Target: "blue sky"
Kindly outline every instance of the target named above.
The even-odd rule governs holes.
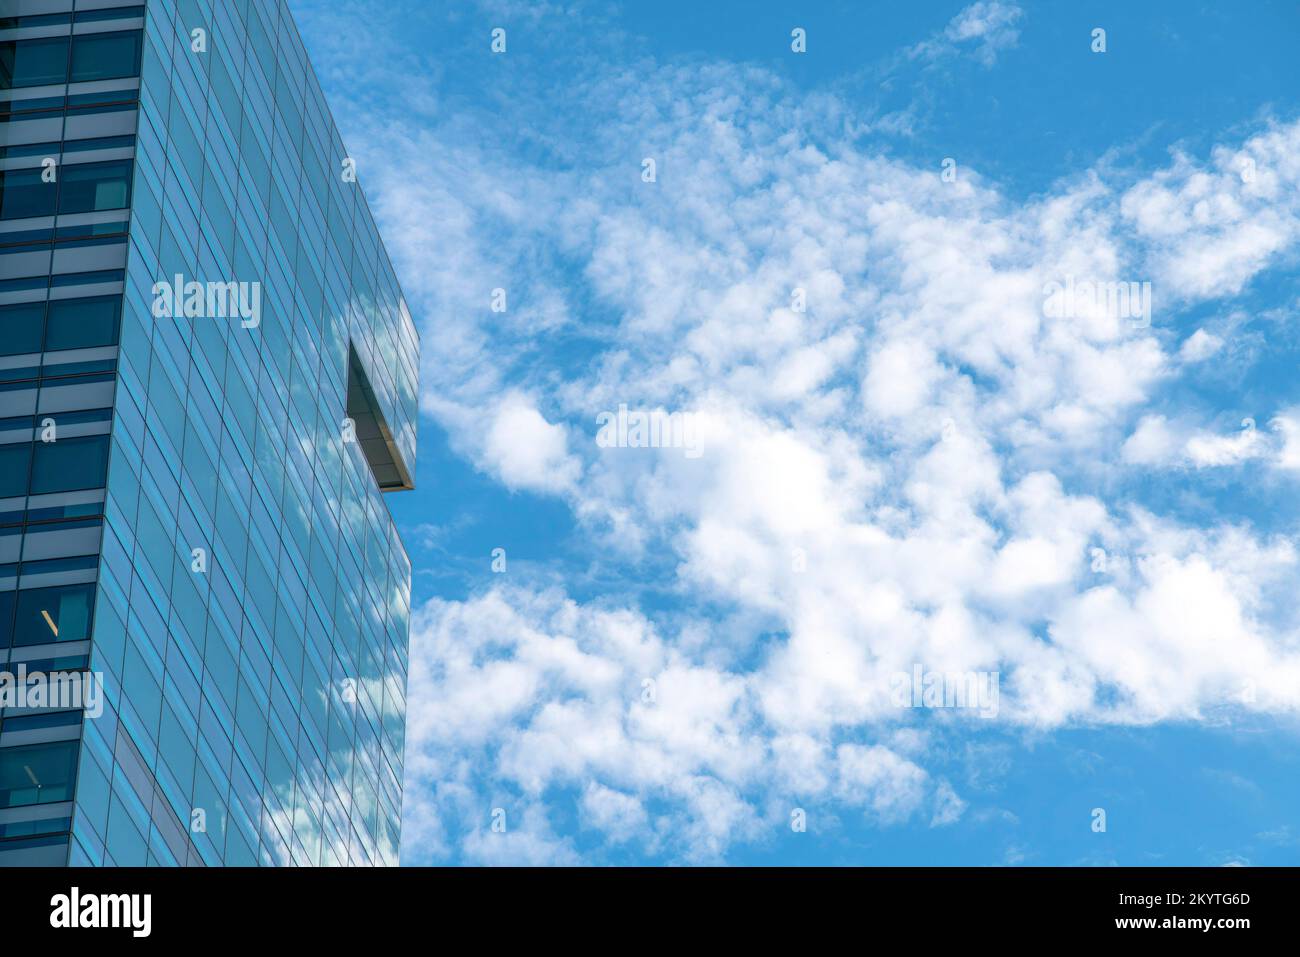
[[[403,856],[404,863],[1300,864],[1300,564],[1296,486],[1300,473],[1296,255],[1300,238],[1300,72],[1295,4],[1071,3],[460,3],[291,1],[423,336],[419,489],[389,498],[415,565]],[[890,688],[919,665],[923,674],[997,676],[996,716],[968,708],[901,708]],[[624,407],[690,422],[700,450],[601,446],[597,416]],[[1081,295],[1064,313],[1047,308],[1049,284],[1069,281],[1150,289],[1149,315]],[[506,52],[492,53],[492,29],[505,29]],[[791,50],[793,29],[806,30],[806,53]]]

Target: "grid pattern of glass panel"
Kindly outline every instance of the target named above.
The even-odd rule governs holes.
[[[105,39],[78,52],[64,35],[65,70],[93,73],[101,86],[123,85],[118,59],[139,50],[139,122],[123,133],[109,111],[87,135],[136,137],[120,156],[116,140],[85,148],[77,175],[61,177],[69,202],[23,194],[31,179],[14,182],[21,222],[94,220],[69,242],[121,235],[120,205],[131,204],[129,246],[111,271],[82,269],[74,304],[46,305],[61,294],[53,270],[41,277],[42,329],[43,353],[85,360],[74,371],[113,406],[96,421],[66,423],[86,433],[75,461],[38,462],[35,408],[21,424],[32,487],[22,491],[27,524],[39,503],[64,510],[67,525],[91,523],[98,568],[58,570],[39,604],[56,610],[72,644],[105,679],[103,717],[85,720],[79,762],[67,752],[76,732],[50,732],[0,770],[0,841],[5,840],[5,788],[27,801],[26,769],[43,769],[53,783],[76,769],[75,789],[48,790],[45,830],[72,828],[67,860],[74,864],[396,864],[399,836],[411,569],[366,456],[346,420],[349,357],[355,354],[402,465],[414,467],[418,346],[414,327],[365,202],[286,6],[276,0],[150,0],[143,10],[115,10],[124,0],[26,0],[13,29],[53,32],[43,20],[86,18]],[[0,71],[12,88],[47,93],[58,74],[57,53],[0,46]],[[256,316],[228,315],[200,295],[193,309],[159,309],[163,285],[255,289]],[[114,264],[90,245],[79,266]],[[14,822],[12,841],[33,841],[30,822]],[[74,642],[93,606],[93,640]],[[99,492],[74,474],[100,467]],[[14,604],[15,629],[31,620]],[[40,172],[36,153],[21,169]]]
[[[7,2],[0,18],[0,680],[9,686],[0,711],[0,865],[52,865],[68,861],[83,711],[11,697],[21,675],[33,672],[66,676],[88,669],[95,608],[123,290],[134,151],[143,6],[83,2],[75,11],[71,1],[38,3]]]

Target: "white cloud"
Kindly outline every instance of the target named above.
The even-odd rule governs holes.
[[[579,460],[568,453],[566,430],[562,425],[549,423],[529,401],[519,394],[511,393],[506,396],[498,406],[487,429],[482,454],[484,461],[500,478],[503,483],[512,489],[527,489],[553,492],[562,491],[572,486],[581,468]]]
[[[1292,258],[1300,227],[1300,201],[1293,186],[1300,177],[1300,124],[1274,126],[1236,147],[1220,145],[1208,166],[1178,153],[1172,165],[1131,187],[1121,199],[1121,213],[1148,245],[1152,277],[1171,299],[1187,300],[1236,294],[1263,268],[1283,258]]]
[[[1279,415],[1275,421],[1275,425],[1282,436],[1282,445],[1276,463],[1279,468],[1290,471],[1300,471],[1300,409],[1292,408]]]
[[[581,805],[585,823],[605,833],[613,843],[622,843],[644,834],[649,819],[641,801],[635,797],[590,781],[582,796]]]
[[[1192,363],[1203,361],[1218,353],[1224,346],[1223,339],[1203,329],[1197,329],[1192,335],[1185,340],[1179,351],[1179,357],[1183,362]]]
[[[947,781],[941,781],[935,793],[935,804],[930,826],[935,827],[947,826],[956,823],[963,816],[968,804],[961,798]]]
[[[1122,459],[1131,465],[1161,468],[1190,467],[1198,469],[1232,468],[1254,460],[1272,460],[1283,468],[1287,459],[1286,439],[1288,419],[1280,417],[1273,422],[1284,435],[1281,448],[1277,440],[1258,427],[1253,419],[1242,420],[1240,429],[1233,433],[1219,433],[1184,422],[1171,422],[1164,415],[1152,414],[1142,418],[1122,447]]]
[[[1160,465],[1176,460],[1182,447],[1182,441],[1174,433],[1165,416],[1159,415],[1144,416],[1133,433],[1124,444],[1122,451],[1124,461],[1137,465]]]
[[[1019,38],[1019,24],[1024,12],[1017,4],[1000,0],[981,0],[962,9],[940,34],[912,48],[911,57],[932,61],[967,49],[985,66],[993,66],[999,53],[1016,46]]]
[[[1247,420],[1248,424],[1236,435],[1195,435],[1188,439],[1185,448],[1188,459],[1198,468],[1207,467],[1231,466],[1262,455],[1265,443],[1252,420]]]
[[[462,843],[465,859],[470,864],[494,866],[570,866],[580,864],[581,860],[569,840],[557,837],[552,831],[543,807],[528,804],[515,821],[506,808],[492,808],[499,816],[494,819],[486,813],[484,826],[471,831]],[[493,830],[492,820],[499,821],[503,829]]]
[[[926,772],[911,762],[878,745],[868,747],[846,744],[836,750],[837,777],[836,796],[847,805],[864,806],[879,819],[888,822],[906,819],[920,806],[925,794]]]

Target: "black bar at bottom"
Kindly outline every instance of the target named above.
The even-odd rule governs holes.
[[[612,946],[611,930],[623,926],[631,936],[673,941],[769,942],[772,935],[847,933],[863,944],[892,934],[917,943],[1115,939],[1188,942],[1195,937],[1221,945],[1297,936],[1297,869],[1271,868],[1117,868],[639,869],[402,869],[391,870],[147,869],[55,869],[0,872],[0,918],[6,954],[21,954],[23,943],[41,938],[121,941],[198,942],[206,947],[272,944],[374,947],[381,940],[436,931],[446,945],[468,933],[465,945],[496,943],[516,935],[536,946],[557,940]]]

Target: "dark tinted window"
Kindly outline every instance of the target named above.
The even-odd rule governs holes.
[[[43,182],[41,169],[0,171],[0,219],[13,219],[54,215],[57,189],[57,184]]]
[[[56,38],[15,41],[0,43],[0,89],[6,89],[54,84],[60,84],[66,81],[68,62],[68,38]]]
[[[60,177],[62,182],[60,190],[58,207],[60,213],[80,213],[123,208],[129,204],[129,198],[132,163],[128,161],[63,166]]]
[[[137,32],[127,33],[99,34],[80,36],[73,39],[71,62],[71,82],[112,79],[139,75],[139,65],[141,34]]]
[[[49,443],[37,442],[34,446],[35,450],[30,488],[32,495],[103,487],[105,481],[108,450],[108,436],[101,436],[62,438]]]
[[[19,355],[41,351],[42,332],[45,304],[41,302],[0,307],[0,355]]]
[[[17,807],[71,800],[79,741],[62,741],[38,745],[0,750],[0,807]]]
[[[13,617],[16,593],[12,591],[0,591],[0,649],[7,648],[11,642]]]
[[[90,299],[51,301],[44,348],[49,351],[74,349],[113,345],[117,342],[121,303],[119,297],[107,297]]]
[[[85,640],[89,637],[94,601],[95,584],[76,584],[48,588],[25,590],[17,593],[17,607],[13,643],[18,646],[35,645],[56,642]]]
[[[0,498],[21,496],[26,494],[27,481],[32,445],[28,442],[0,445]]]

